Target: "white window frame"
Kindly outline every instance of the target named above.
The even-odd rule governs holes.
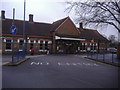
[[[12,49],[5,49],[5,51],[12,51]]]
[[[34,40],[34,43],[36,43],[36,40]]]

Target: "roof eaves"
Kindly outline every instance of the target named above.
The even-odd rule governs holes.
[[[53,27],[50,31],[54,31],[53,32],[57,30],[68,18],[67,16],[66,18],[64,18],[54,22],[53,21],[53,25],[52,23]],[[57,24],[58,22],[58,26]],[[56,26],[56,27],[55,28],[55,26]]]
[[[65,23],[68,18],[67,18],[56,28],[55,32],[56,31]]]

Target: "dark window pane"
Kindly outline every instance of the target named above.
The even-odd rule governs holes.
[[[40,49],[43,49],[43,41],[40,41]]]
[[[19,49],[22,49],[23,41],[25,40],[20,40],[19,45]]]
[[[6,40],[6,49],[12,49],[12,47],[11,40]]]
[[[48,41],[45,41],[45,49],[48,49]]]

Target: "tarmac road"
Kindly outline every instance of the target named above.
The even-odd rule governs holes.
[[[45,56],[47,55],[42,55],[40,56],[30,56],[30,59],[27,61],[18,66],[4,66],[2,67],[3,71],[2,76],[2,84],[3,88],[118,88],[118,68],[113,66],[97,62],[89,60],[86,59],[78,55],[51,55]]]

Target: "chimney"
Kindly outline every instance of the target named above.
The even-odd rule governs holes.
[[[1,18],[4,19],[5,19],[5,11],[3,9],[1,12]]]
[[[33,22],[33,14],[29,14],[29,22]]]
[[[83,29],[83,23],[79,23],[79,28],[82,29]]]

